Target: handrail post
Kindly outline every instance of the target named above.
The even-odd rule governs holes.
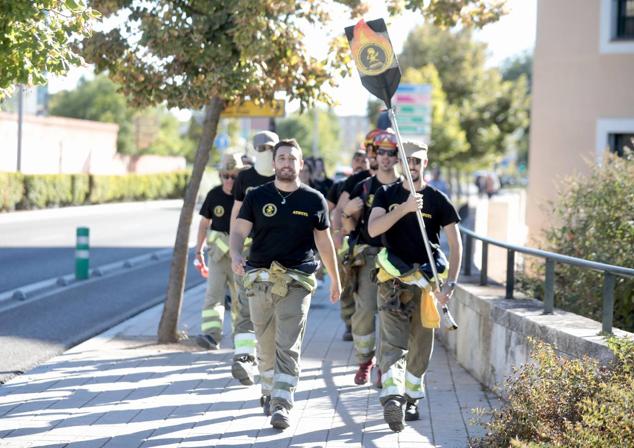
[[[546,270],[545,274],[544,297],[544,314],[552,314],[554,311],[554,287],[555,265],[555,260],[551,258],[546,258]]]
[[[602,333],[612,334],[613,313],[614,305],[614,299],[615,277],[612,273],[605,271],[604,273],[603,296],[603,305],[602,309],[603,313],[602,324]]]
[[[463,264],[464,270],[464,276],[471,276],[471,268],[473,261],[473,237],[469,234],[465,233],[465,239],[466,237],[465,246],[465,250],[464,257],[465,259]]]
[[[488,282],[488,243],[482,240],[481,268],[480,273],[480,285],[485,286]]]
[[[505,299],[513,299],[514,281],[514,269],[515,251],[511,249],[508,249],[507,256],[506,294]]]

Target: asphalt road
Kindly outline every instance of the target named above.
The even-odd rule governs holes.
[[[161,201],[145,203],[81,207],[66,210],[62,209],[12,213],[0,215],[0,294],[45,279],[58,277],[74,272],[75,235],[77,227],[90,227],[90,267],[96,267],[148,253],[173,248],[180,209],[180,201]],[[194,216],[192,231],[199,220]]]
[[[64,287],[53,287],[29,297],[25,301],[5,300],[0,302],[0,383],[37,365],[73,346],[164,300],[168,279],[171,256],[166,256],[156,260],[147,259],[143,263],[127,268],[116,269],[101,277],[96,277]],[[140,213],[114,207],[88,207],[80,216],[64,217],[61,209],[48,215],[42,213],[19,217],[18,222],[6,222],[10,217],[0,217],[0,284],[0,291],[8,289],[7,285],[24,286],[26,282],[36,282],[54,276],[68,274],[74,269],[74,228],[77,221],[90,226],[97,246],[90,249],[94,266],[123,260],[130,257],[172,247],[181,204],[174,203],[166,205],[150,204]],[[203,280],[190,263],[188,267],[186,289],[200,284]],[[37,238],[32,232],[39,226],[49,230]],[[72,230],[72,239],[65,235]],[[72,247],[64,247],[70,241]],[[52,243],[63,247],[51,247]]]

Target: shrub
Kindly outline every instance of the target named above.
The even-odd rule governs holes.
[[[15,209],[18,204],[22,201],[24,194],[23,175],[20,173],[0,173],[0,211],[11,211]]]
[[[89,176],[84,174],[75,174],[71,176],[71,198],[72,196],[71,205],[81,205],[85,203],[87,199],[89,192],[90,185],[89,180]]]
[[[627,267],[634,267],[634,212],[634,161],[608,154],[601,166],[595,166],[589,176],[568,178],[564,181],[562,191],[557,202],[551,205],[555,224],[545,231],[547,250],[588,260]],[[555,302],[557,307],[601,321],[602,312],[603,273],[557,263],[556,267],[555,288],[556,293]],[[614,326],[629,331],[634,331],[634,278],[616,277],[614,312]],[[519,282],[525,284],[529,293],[541,298],[542,276],[539,280],[524,278]],[[543,274],[543,264],[536,269]]]
[[[615,355],[615,360],[606,367],[601,367],[596,360],[586,357],[582,359],[570,359],[556,354],[552,346],[533,340],[532,355],[535,362],[523,365],[514,370],[514,375],[505,381],[505,392],[509,400],[502,409],[490,411],[477,410],[478,414],[490,417],[490,421],[481,423],[487,430],[487,436],[473,441],[475,447],[554,447],[605,448],[619,446],[634,446],[634,340],[613,338],[608,340],[608,345]]]
[[[30,209],[33,208],[42,208],[54,206],[67,205],[72,203],[72,199],[71,175],[24,175],[24,184],[25,194],[23,200],[22,208]]]

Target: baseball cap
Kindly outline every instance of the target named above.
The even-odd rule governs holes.
[[[219,171],[226,172],[243,169],[244,165],[242,161],[241,154],[231,153],[224,153],[222,157],[221,161],[219,165]]]
[[[257,149],[262,146],[270,146],[272,147],[279,142],[279,138],[277,134],[271,131],[260,131],[254,135],[253,140],[253,146]]]
[[[426,144],[417,142],[409,141],[405,141],[403,144],[403,148],[407,157],[412,157],[417,158],[422,160],[427,158],[427,152],[428,148]]]

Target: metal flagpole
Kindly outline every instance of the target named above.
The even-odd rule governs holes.
[[[415,196],[416,192],[407,161],[407,157],[402,142],[401,137],[393,107],[388,108],[389,117],[397,138],[398,148],[401,161],[402,169],[409,187],[411,195]],[[438,275],[434,259],[425,226],[422,214],[419,209],[416,214],[417,220],[424,242],[426,252],[432,271],[434,279],[436,292],[440,292],[441,285],[441,281]],[[442,305],[443,316],[447,319],[447,326],[450,330],[459,328],[451,315],[446,305]],[[424,174],[421,171],[421,176]]]

